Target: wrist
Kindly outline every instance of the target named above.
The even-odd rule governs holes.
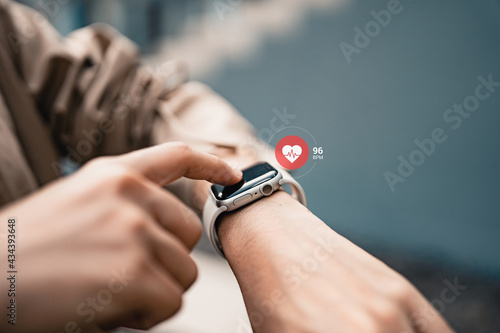
[[[288,206],[289,204],[293,205],[295,200],[281,190],[272,195],[255,202],[236,211],[222,214],[219,218],[219,225],[217,231],[220,240],[228,260],[249,246],[254,247],[254,243],[262,241],[266,239],[266,234],[273,231],[280,226],[280,221],[275,219],[275,214],[280,211],[283,205]],[[274,223],[267,223],[270,221],[274,221]]]
[[[268,256],[270,252],[288,250],[284,248],[307,238],[312,238],[319,232],[328,229],[331,233],[331,229],[315,216],[306,208],[284,191],[277,192],[237,211],[221,214],[218,230],[218,236],[227,259],[232,265],[232,259],[250,256],[255,257],[260,255]]]

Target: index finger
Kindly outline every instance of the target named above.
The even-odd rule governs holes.
[[[163,186],[168,184],[179,178],[184,177],[195,179],[202,179],[214,183],[224,185],[231,185],[236,183],[241,180],[242,174],[240,170],[235,170],[225,161],[213,155],[195,150],[183,143],[166,143],[163,144],[139,150],[117,157],[118,161],[123,164],[136,170],[152,181]]]

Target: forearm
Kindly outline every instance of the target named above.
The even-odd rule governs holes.
[[[225,255],[239,282],[254,332],[298,332],[371,331],[375,328],[390,332],[452,332],[446,323],[432,307],[408,281],[380,261],[335,232],[285,192],[280,191],[236,212],[223,214],[218,233]]]
[[[268,331],[279,330],[275,320],[269,320],[277,306],[281,306],[289,300],[292,293],[304,283],[308,278],[307,272],[302,270],[302,266],[306,261],[314,260],[318,266],[322,258],[329,255],[326,247],[337,241],[341,242],[341,237],[334,232],[306,208],[284,191],[279,191],[273,195],[235,212],[222,215],[218,234],[227,259],[238,280],[249,313],[254,326],[258,325],[261,330]],[[252,318],[252,313],[259,313],[262,323],[258,319]]]

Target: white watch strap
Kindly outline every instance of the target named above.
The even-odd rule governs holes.
[[[215,223],[219,215],[226,210],[228,210],[226,206],[217,207],[215,199],[213,195],[209,195],[209,197],[206,202],[204,206],[202,219],[204,227],[211,242],[213,246],[218,254],[225,258],[220,242],[217,235]]]
[[[279,182],[282,187],[285,184],[290,184],[292,189],[292,197],[293,197],[297,200],[303,205],[307,207],[307,202],[305,193],[302,187],[286,170],[281,169],[279,170],[283,177]]]

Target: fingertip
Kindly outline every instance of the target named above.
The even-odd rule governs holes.
[[[241,170],[237,169],[234,169],[233,167],[233,173],[237,183],[239,181],[242,179],[243,174]]]
[[[221,170],[220,168],[221,174],[220,185],[233,185],[241,181],[243,175],[241,170],[238,167],[227,161],[221,160],[223,164],[223,168]]]
[[[226,180],[224,185],[233,185],[241,181],[242,179],[242,171],[234,168],[231,168],[227,175],[227,182]]]

